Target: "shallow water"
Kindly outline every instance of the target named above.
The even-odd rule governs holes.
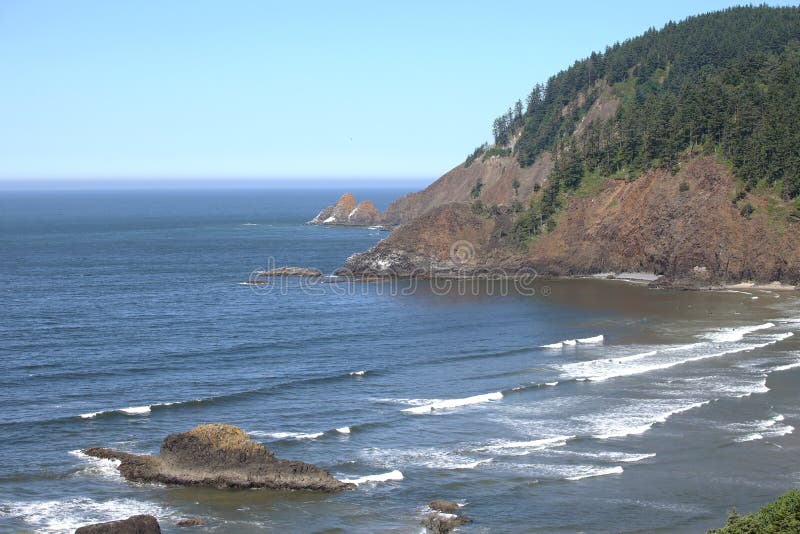
[[[386,234],[373,229],[308,227],[301,224],[336,199],[336,192],[261,191],[2,193],[0,203],[0,295],[4,309],[0,337],[0,531],[68,532],[82,524],[142,513],[155,513],[168,533],[180,518],[200,517],[207,532],[257,532],[268,528],[296,532],[416,532],[425,503],[436,497],[458,501],[475,521],[463,532],[606,532],[701,531],[722,524],[729,508],[753,510],[800,481],[797,465],[800,362],[797,301],[792,293],[654,291],[630,283],[590,280],[534,280],[532,294],[506,293],[499,283],[454,284],[449,292],[426,284],[306,282],[295,280],[262,287],[242,286],[252,271],[270,264],[312,266],[331,273],[350,253],[368,248]],[[163,436],[203,422],[238,424],[281,456],[318,463],[339,477],[360,482],[358,489],[335,496],[136,485],[121,480],[110,462],[88,459],[76,451],[87,446],[106,446],[139,453],[156,452]],[[382,206],[401,191],[356,192]]]

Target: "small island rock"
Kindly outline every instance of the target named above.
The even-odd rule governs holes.
[[[322,272],[320,270],[313,268],[309,268],[290,266],[285,266],[267,270],[257,271],[255,274],[260,277],[288,277],[292,276],[303,277],[317,277],[322,276]]]
[[[328,492],[338,492],[355,486],[336,479],[325,469],[298,461],[276,459],[273,453],[258,442],[252,441],[246,433],[235,426],[223,424],[202,424],[186,432],[168,435],[163,441],[158,455],[139,455],[102,448],[89,448],[82,452],[93,457],[120,460],[118,470],[128,481],[225,488],[267,488],[279,490],[304,490]]]
[[[383,218],[372,202],[368,200],[358,203],[351,193],[344,193],[333,206],[328,207],[319,212],[317,216],[306,224],[315,225],[365,226],[375,225],[381,223]]]

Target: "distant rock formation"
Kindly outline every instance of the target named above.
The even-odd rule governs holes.
[[[367,200],[357,204],[355,198],[349,193],[344,193],[335,204],[324,209],[313,219],[306,224],[315,225],[365,226],[381,224],[383,218],[371,201]]]
[[[75,534],[161,534],[160,526],[156,518],[150,515],[136,515],[123,520],[92,524],[75,529]]]
[[[223,424],[202,424],[186,432],[168,435],[163,441],[158,455],[137,455],[104,448],[90,448],[83,451],[87,455],[99,458],[120,460],[118,468],[123,477],[130,481],[224,488],[267,488],[281,490],[306,490],[328,492],[336,492],[355,487],[332,477],[328,471],[319,467],[301,462],[276,459],[273,454],[260,443],[251,440],[247,434],[237,427]]]
[[[302,277],[317,277],[322,276],[322,272],[319,270],[314,268],[310,268],[287,266],[266,270],[256,271],[255,275],[259,277],[289,277],[293,276]]]

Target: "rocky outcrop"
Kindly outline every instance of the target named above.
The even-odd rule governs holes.
[[[433,510],[442,513],[455,514],[461,507],[456,503],[451,501],[441,500],[434,500],[428,503],[428,507]]]
[[[278,459],[260,443],[253,441],[240,429],[234,426],[222,424],[202,424],[186,432],[168,435],[163,441],[158,455],[137,455],[104,448],[90,448],[83,451],[87,455],[100,458],[120,460],[118,468],[123,477],[130,481],[224,488],[267,488],[281,490],[307,490],[329,492],[336,492],[353,487],[332,477],[327,470],[303,462]]]
[[[650,272],[672,279],[687,279],[700,288],[726,282],[752,281],[761,282],[779,281],[794,284],[800,279],[800,226],[788,216],[788,208],[766,194],[749,193],[746,200],[756,208],[749,218],[742,215],[739,207],[731,203],[737,192],[737,186],[728,169],[711,158],[702,158],[685,164],[676,177],[665,171],[649,171],[633,181],[607,180],[593,196],[570,198],[567,207],[558,217],[556,229],[533,243],[527,256],[541,272],[562,275],[615,271]]]
[[[101,523],[93,524],[81,527],[75,530],[75,534],[161,534],[160,526],[156,518],[150,515],[136,515],[127,519]]]
[[[524,204],[537,187],[544,182],[552,168],[550,153],[546,152],[531,166],[522,168],[514,156],[493,156],[484,160],[480,158],[468,166],[461,164],[451,170],[422,191],[407,194],[391,203],[382,215],[369,200],[357,205],[353,196],[346,192],[335,204],[324,209],[307,224],[365,226],[381,225],[392,227],[409,222],[441,206],[453,203],[465,203],[479,200],[486,205],[498,205],[511,206],[516,200]],[[606,109],[617,109],[612,103],[606,103]],[[474,191],[478,183],[480,192],[476,197]]]
[[[730,282],[751,281],[762,283],[777,281],[793,285],[800,282],[800,224],[789,216],[791,208],[765,193],[749,193],[746,199],[756,210],[747,218],[731,200],[736,195],[737,186],[728,169],[708,157],[685,163],[677,175],[658,170],[650,171],[631,181],[609,179],[596,184],[594,190],[569,196],[553,230],[533,239],[525,252],[517,249],[504,238],[513,226],[514,214],[501,208],[477,212],[467,204],[451,204],[440,206],[395,230],[390,236],[368,251],[352,255],[345,263],[345,273],[445,276],[453,272],[467,273],[471,270],[500,270],[512,275],[516,271],[531,269],[545,275],[560,276],[582,275],[609,272],[646,272],[664,276],[661,285],[673,280],[685,280],[686,287],[708,287]]]
[[[335,204],[324,209],[315,217],[306,224],[315,225],[367,226],[380,224],[384,220],[371,201],[367,200],[357,204],[355,198],[349,193],[345,193],[339,198]]]
[[[471,518],[461,515],[459,505],[453,502],[441,500],[434,500],[429,503],[428,507],[431,511],[425,514],[421,523],[425,527],[427,531],[433,534],[448,534],[453,531],[458,527],[472,522]]]
[[[254,274],[258,277],[317,277],[322,276],[322,272],[319,270],[314,268],[310,268],[287,266],[266,270],[256,271]]]
[[[366,252],[351,255],[337,274],[341,275],[397,277],[448,277],[471,276],[478,273],[501,269],[517,272],[524,267],[524,258],[504,248],[500,235],[512,225],[513,213],[507,209],[498,209],[489,213],[479,213],[467,204],[449,204],[433,210],[397,229],[385,239]]]
[[[423,190],[403,196],[390,204],[384,215],[384,221],[388,224],[398,225],[411,221],[438,207],[453,203],[465,203],[479,200],[485,205],[504,205],[509,206],[515,201],[525,202],[533,192],[535,187],[545,181],[552,167],[550,153],[544,153],[532,166],[521,168],[515,156],[479,158],[469,166],[462,164],[454,168]],[[477,184],[481,184],[477,195],[473,192]]]

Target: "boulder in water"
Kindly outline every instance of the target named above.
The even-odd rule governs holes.
[[[168,435],[163,441],[158,455],[137,455],[104,448],[90,448],[83,451],[87,455],[100,458],[120,460],[118,468],[123,477],[130,481],[224,488],[267,488],[279,490],[306,490],[328,492],[338,492],[355,486],[335,479],[326,469],[302,462],[278,459],[260,443],[250,439],[246,433],[235,426],[223,424],[202,424],[186,432]]]
[[[156,518],[150,515],[136,515],[123,520],[92,524],[81,527],[75,530],[75,534],[161,534],[160,526]]]

